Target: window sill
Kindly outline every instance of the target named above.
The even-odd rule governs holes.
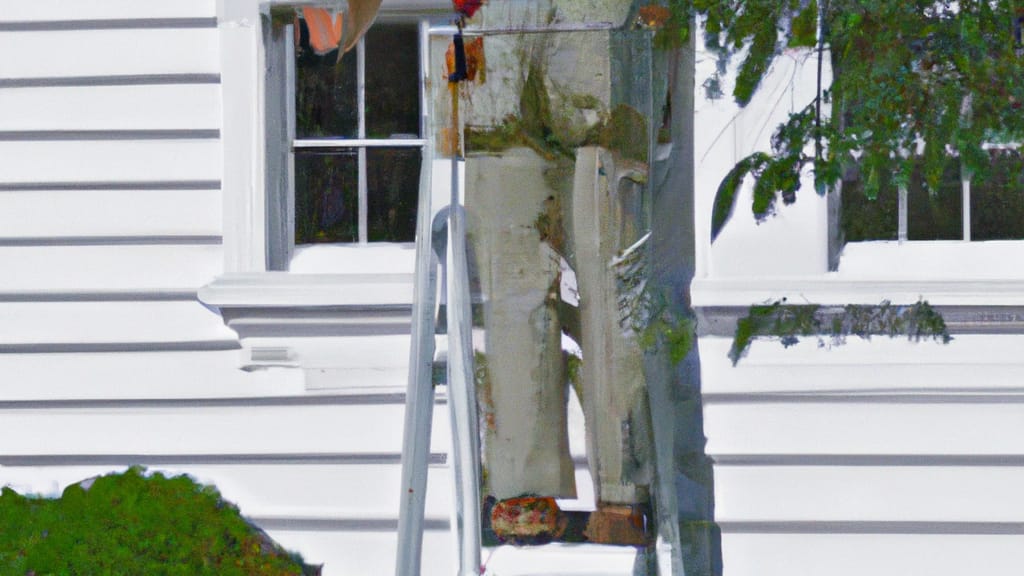
[[[1024,265],[1024,241],[967,242],[957,241],[932,241],[927,242],[865,242],[845,245],[839,271],[819,275],[710,278],[696,278],[691,285],[692,304],[700,318],[699,330],[702,335],[732,336],[737,318],[746,315],[748,306],[784,301],[789,304],[815,304],[841,306],[847,304],[876,305],[886,300],[896,304],[911,304],[925,299],[943,315],[951,334],[987,333],[1019,333],[1024,331]]]
[[[1003,280],[1024,279],[1024,267],[1018,263],[1024,262],[1024,240],[976,241],[949,240],[945,241],[882,241],[847,243],[843,249],[837,274],[840,278],[859,279],[887,279],[943,281],[950,280]]]
[[[1024,264],[1024,241],[965,242],[961,241],[879,241],[850,243],[843,248],[838,271],[816,275],[709,277],[694,279],[692,286],[692,300],[695,307],[722,306],[748,306],[755,303],[773,302],[784,297],[791,303],[848,304],[876,304],[883,300],[899,303],[912,303],[923,298],[936,305],[1024,305]]]
[[[348,351],[354,342],[368,345],[379,336],[388,356],[405,360],[407,349],[394,349],[408,345],[413,295],[413,275],[409,273],[300,274],[284,272],[230,274],[219,277],[199,290],[199,300],[219,312],[225,324],[237,333],[243,348],[240,368],[247,370],[276,367],[300,368],[317,373],[348,368],[354,361]],[[404,368],[396,364],[394,372],[404,374]]]
[[[754,304],[767,304],[785,299],[788,304],[809,304],[838,305],[853,304],[872,305],[887,300],[895,304],[911,304],[923,299],[936,306],[987,306],[1024,307],[1024,279],[931,279],[851,278],[830,273],[816,276],[766,277],[748,278],[739,277],[694,279],[691,286],[692,305],[696,308],[727,307],[748,307]]]
[[[240,273],[221,276],[199,290],[199,299],[208,306],[222,311],[245,308],[297,308],[318,309],[336,307],[410,307],[412,302],[413,275],[409,273],[298,274],[287,272],[263,272],[259,273]]]
[[[348,244],[313,244],[296,246],[291,259],[289,270],[291,274],[350,274],[354,272],[361,274],[412,274],[415,269],[415,243],[373,243],[368,245]]]

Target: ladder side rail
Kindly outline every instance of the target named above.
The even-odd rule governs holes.
[[[423,154],[417,216],[415,281],[414,286],[408,380],[406,393],[402,456],[401,486],[396,567],[395,576],[416,576],[420,574],[428,467],[434,400],[433,373],[437,279],[437,262],[432,245],[432,214],[431,175],[433,160],[432,145],[428,138]]]
[[[472,342],[472,320],[466,243],[465,214],[459,202],[459,157],[452,156],[452,195],[449,213],[449,249],[447,274],[448,382],[448,400],[452,423],[452,458],[456,489],[456,520],[459,556],[459,576],[479,576],[481,567],[481,534],[479,468],[479,436],[477,422]]]

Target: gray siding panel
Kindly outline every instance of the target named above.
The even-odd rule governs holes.
[[[174,29],[215,28],[217,24],[216,18],[136,18],[132,19],[97,19],[33,21],[0,21],[0,32],[51,31],[95,30],[138,29]]]
[[[115,75],[67,76],[22,78],[0,78],[0,89],[51,87],[76,87],[121,86],[215,84],[220,84],[220,73],[171,73],[169,74],[137,74]]]

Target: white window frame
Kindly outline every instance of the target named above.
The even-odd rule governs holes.
[[[359,39],[356,46],[357,78],[356,82],[358,117],[356,139],[332,139],[292,138],[292,151],[354,149],[358,150],[358,244],[368,244],[368,200],[367,177],[367,147],[410,147],[422,150],[426,142],[424,136],[427,130],[425,113],[420,113],[419,138],[368,139],[366,135],[365,52],[365,36]],[[423,96],[425,92],[424,71],[420,69],[419,86],[421,107],[424,103]],[[418,31],[420,36],[418,45],[423,49],[426,31],[421,21]],[[289,116],[294,119],[294,98],[290,98]],[[294,63],[294,55],[289,53],[289,60]]]
[[[941,242],[941,240],[916,240],[912,241],[908,239],[909,218],[908,189],[904,186],[900,186],[897,191],[897,242],[901,243],[910,242]],[[970,174],[965,178],[961,175],[962,233],[962,242],[980,242],[972,238],[971,221],[971,193],[972,179]],[[982,146],[987,150],[1015,150],[1018,146],[1011,144],[986,144]],[[1009,239],[1004,241],[1023,241],[1024,237],[1017,239]],[[870,242],[873,240],[866,240],[862,242]]]
[[[223,170],[225,273],[270,272],[267,260],[272,239],[268,237],[267,224],[270,216],[266,192],[266,150],[268,134],[265,119],[267,54],[262,38],[262,12],[272,5],[296,5],[302,2],[279,0],[218,0],[217,14],[221,40],[221,83],[224,106],[222,128]],[[424,17],[451,12],[447,0],[384,0],[381,7],[381,15],[419,15]],[[360,122],[360,139],[345,142],[346,146],[358,147],[364,153],[367,146],[422,146],[426,128],[426,120],[421,121],[421,138],[413,140],[365,140],[365,126]],[[365,174],[360,173],[360,221],[365,223]],[[336,141],[305,140],[298,143],[303,147],[338,146]],[[364,60],[359,57],[359,73],[362,79]],[[365,227],[361,226],[361,243],[365,244]],[[420,116],[425,118],[427,108],[424,100]]]
[[[329,359],[337,354],[307,348],[308,341],[325,342],[324,338],[306,338],[309,325],[373,324],[364,329],[392,330],[388,326],[395,322],[394,314],[348,318],[349,310],[364,305],[394,307],[395,313],[411,304],[413,289],[412,266],[414,250],[394,245],[379,246],[374,243],[324,246],[330,248],[345,247],[358,264],[355,268],[334,267],[322,270],[285,271],[270,265],[271,247],[280,240],[281,230],[271,231],[271,219],[282,215],[281,206],[269,204],[275,199],[267,193],[268,138],[281,126],[268,127],[266,115],[268,53],[264,44],[263,15],[274,5],[302,5],[294,0],[216,0],[221,53],[222,124],[221,128],[224,272],[198,291],[201,302],[220,312],[226,324],[238,333],[243,345],[241,367],[247,369],[278,366],[304,367],[316,357]],[[429,18],[451,14],[450,0],[383,0],[380,15]],[[394,142],[357,139],[345,143],[363,150],[374,145],[394,146]],[[418,146],[426,136],[428,104],[421,94],[421,131]],[[399,253],[403,254],[402,267],[380,266]],[[425,32],[421,29],[421,63],[428,57]],[[287,236],[294,239],[290,221]],[[314,140],[303,145],[319,146]]]

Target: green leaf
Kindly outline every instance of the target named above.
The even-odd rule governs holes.
[[[749,174],[758,172],[772,159],[767,153],[757,152],[743,159],[733,167],[723,180],[717,190],[713,206],[712,218],[711,241],[715,240],[732,215],[737,196],[744,179]]]
[[[817,0],[812,0],[809,4],[792,19],[791,26],[791,35],[788,45],[791,47],[814,47],[817,42],[818,7]]]
[[[736,101],[741,107],[749,104],[760,83],[766,74],[775,55],[776,43],[778,35],[773,23],[769,26],[762,26],[756,33],[753,38],[748,55],[744,60],[737,75],[733,94]]]

